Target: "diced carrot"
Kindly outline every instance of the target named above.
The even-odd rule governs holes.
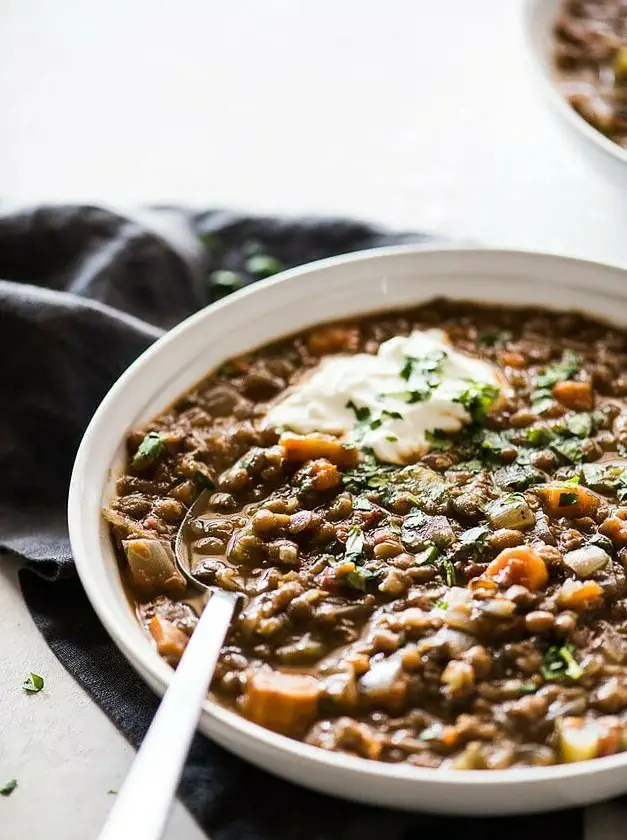
[[[515,351],[501,351],[498,355],[500,361],[502,365],[515,368],[524,368],[526,365],[526,360],[524,355]]]
[[[600,533],[609,538],[615,545],[622,546],[627,545],[627,510],[623,509],[618,509],[613,516],[607,518],[602,524],[599,529]]]
[[[318,703],[322,688],[321,683],[313,677],[305,675],[286,673],[278,671],[258,671],[249,677],[241,704],[241,711],[250,720],[260,725],[283,734],[290,735],[300,733],[315,720],[318,708]]]
[[[338,325],[330,325],[316,328],[311,332],[307,338],[307,345],[309,352],[316,356],[322,356],[328,354],[343,352],[354,352],[357,348],[359,340],[359,333],[356,327],[345,327]]]
[[[600,503],[599,497],[587,488],[577,485],[563,482],[561,483],[554,483],[541,487],[532,488],[539,498],[545,511],[554,518],[564,517],[575,518],[594,515]]]
[[[356,752],[359,756],[374,760],[379,759],[383,746],[381,735],[366,724],[349,718],[340,718],[337,722],[337,743],[343,749]]]
[[[329,435],[298,435],[294,433],[286,432],[281,435],[280,442],[285,451],[286,459],[293,462],[304,462],[315,459],[324,458],[340,467],[354,467],[358,460],[358,450],[354,447],[345,445],[336,438]]]
[[[543,558],[527,545],[522,545],[502,550],[496,558],[488,565],[485,574],[488,578],[495,578],[505,585],[521,584],[532,590],[540,589],[548,582],[548,571]]]
[[[324,491],[338,487],[341,483],[341,476],[336,466],[324,457],[311,462],[311,480],[314,488],[318,491]]]
[[[161,617],[162,616],[155,615],[148,624],[148,628],[156,644],[158,653],[173,667],[178,663],[182,656],[188,641],[187,635],[168,620]]]
[[[562,586],[557,598],[559,605],[565,608],[574,610],[578,612],[596,608],[601,602],[603,595],[602,587],[594,580],[576,581],[568,579]]]
[[[614,754],[620,750],[622,740],[621,733],[619,726],[612,726],[610,725],[599,740],[598,755],[600,757]]]
[[[575,411],[587,411],[592,410],[594,403],[594,396],[592,386],[590,382],[573,381],[563,381],[555,384],[552,389],[552,393],[557,401],[564,406]]]
[[[407,680],[403,678],[399,678],[389,685],[380,688],[372,689],[368,692],[368,699],[375,707],[381,707],[394,714],[399,714],[406,705],[407,699],[408,685]]]

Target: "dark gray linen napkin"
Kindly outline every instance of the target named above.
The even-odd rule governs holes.
[[[234,271],[243,283],[254,282],[266,270],[369,247],[426,240],[424,235],[394,233],[356,221],[246,217],[219,211],[193,213],[167,208],[127,217],[98,207],[42,207],[0,214],[0,550],[23,559],[20,582],[28,608],[52,651],[135,747],[140,743],[157,707],[157,699],[118,652],[95,615],[76,576],[66,530],[66,502],[71,466],[83,431],[103,396],[125,368],[169,327],[231,290]],[[301,789],[250,766],[197,734],[182,777],[179,796],[213,840],[412,840],[452,836],[482,840],[558,836],[584,840],[581,810],[521,818],[469,819],[414,815],[347,803]],[[251,255],[273,257],[263,265],[252,275]]]

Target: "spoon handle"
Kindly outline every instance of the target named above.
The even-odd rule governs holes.
[[[182,770],[223,642],[235,609],[236,599],[232,593],[214,591],[200,618],[170,685],[158,709],[104,827],[99,836],[99,840],[121,840],[126,837],[135,840],[158,840],[162,835]]]

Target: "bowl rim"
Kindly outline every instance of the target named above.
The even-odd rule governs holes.
[[[68,524],[71,548],[81,583],[95,612],[114,642],[134,669],[161,697],[169,687],[174,671],[158,656],[147,640],[130,636],[120,624],[110,603],[102,598],[91,572],[94,562],[86,544],[92,527],[86,514],[83,495],[83,486],[96,480],[101,487],[106,478],[100,474],[95,480],[90,470],[90,454],[98,444],[98,431],[107,422],[113,406],[150,360],[162,354],[205,318],[214,318],[217,312],[239,304],[243,299],[264,293],[266,289],[291,281],[302,275],[351,263],[358,264],[366,261],[424,254],[477,255],[492,258],[528,259],[549,264],[578,265],[616,275],[617,282],[625,280],[627,273],[621,266],[522,248],[496,248],[452,243],[410,243],[363,250],[304,264],[242,289],[190,316],[156,341],[129,366],[105,395],[85,431],[75,459],[68,496]],[[422,768],[403,763],[391,764],[326,750],[280,735],[255,724],[208,698],[203,705],[201,718],[206,714],[221,730],[229,730],[235,737],[252,740],[270,756],[280,754],[290,759],[368,777],[371,782],[396,780],[408,783],[424,783],[440,787],[489,786],[502,789],[517,785],[534,785],[540,782],[565,781],[583,776],[604,774],[627,766],[627,752],[571,764],[499,770],[459,770],[448,768]],[[105,567],[108,559],[99,551],[98,563]],[[627,301],[627,294],[620,297]]]
[[[571,106],[560,92],[555,79],[550,71],[551,58],[538,37],[538,21],[539,11],[545,4],[547,0],[525,0],[523,9],[524,23],[523,29],[527,50],[532,55],[535,74],[543,87],[543,91],[553,110],[579,134],[606,154],[612,157],[621,164],[627,164],[627,150],[608,138],[590,124]],[[552,24],[553,20],[548,14],[544,13],[548,22]],[[563,0],[556,0],[554,6],[562,5]],[[550,30],[544,33],[550,36]]]

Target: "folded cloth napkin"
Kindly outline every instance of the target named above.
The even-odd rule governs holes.
[[[0,498],[0,549],[22,557],[24,565],[20,577],[23,594],[35,621],[54,653],[135,747],[140,743],[159,702],[114,646],[92,610],[76,576],[66,530],[66,498],[72,463],[83,431],[102,397],[125,368],[166,329],[239,285],[253,282],[265,273],[339,253],[387,244],[424,241],[425,235],[396,234],[358,222],[341,220],[249,218],[218,211],[190,213],[168,207],[125,216],[97,207],[46,207],[27,211],[0,213]],[[407,840],[456,835],[480,840],[554,835],[583,840],[582,811],[576,810],[535,817],[467,820],[408,814],[342,802],[298,788],[235,758],[200,735],[196,736],[181,780],[180,797],[213,840]]]

